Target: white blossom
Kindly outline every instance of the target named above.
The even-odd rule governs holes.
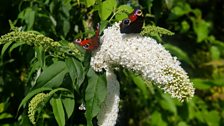
[[[194,89],[192,84],[189,79],[186,72],[181,67],[179,62],[176,57],[172,57],[170,53],[160,44],[159,44],[153,39],[149,37],[144,37],[138,34],[120,34],[119,23],[115,23],[114,25],[104,30],[104,34],[101,38],[101,45],[98,50],[96,50],[91,59],[91,65],[95,71],[102,71],[103,69],[114,68],[119,65],[123,67],[133,71],[141,75],[147,80],[153,81],[156,85],[167,93],[171,94],[171,96],[177,98],[182,101],[189,99],[194,96]]]
[[[118,116],[119,106],[120,97],[119,99],[119,93],[120,87],[119,83],[116,78],[116,76],[113,72],[113,71],[108,69],[106,70],[107,88],[107,95],[105,100],[101,107],[101,110],[97,116],[98,121],[98,125],[101,126],[113,126],[117,123],[116,122]]]

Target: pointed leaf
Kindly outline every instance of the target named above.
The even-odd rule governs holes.
[[[219,114],[220,113],[215,110],[213,110],[209,112],[206,112],[204,116],[206,121],[208,125],[209,126],[219,126],[220,124],[220,119],[221,119]]]
[[[188,54],[179,48],[173,45],[169,44],[164,44],[164,47],[169,50],[172,54],[178,57],[178,59],[179,59],[186,62],[187,63],[192,66],[193,66],[193,63],[192,63],[190,58],[189,58]]]
[[[72,80],[74,85],[77,90],[79,89],[85,78],[85,75],[84,68],[81,62],[73,58],[70,58],[65,60],[67,68],[69,72],[69,74]]]
[[[218,48],[219,47],[213,46],[210,48],[211,56],[211,58],[214,60],[218,60],[219,59],[221,54]]]
[[[23,18],[25,18],[25,20],[28,26],[28,30],[30,30],[33,26],[35,19],[35,12],[32,8],[28,8],[25,10],[25,14]]]
[[[62,101],[65,111],[66,117],[69,118],[70,118],[74,110],[75,104],[75,102],[74,95],[70,93],[68,94],[66,94],[62,96]]]
[[[101,20],[105,20],[111,15],[115,8],[116,8],[117,4],[116,0],[107,0],[101,3],[101,4],[98,12],[101,19]]]
[[[160,114],[158,111],[155,111],[151,116],[151,125],[154,126],[167,126],[167,124],[162,118],[161,112]]]
[[[1,56],[3,56],[5,52],[8,48],[13,42],[9,42],[5,44],[4,45],[1,52]]]
[[[131,74],[131,76],[133,80],[138,87],[139,88],[140,88],[146,100],[147,98],[148,100],[149,95],[149,91],[146,89],[148,89],[146,84],[147,83],[143,80],[144,79],[139,76],[137,76],[133,74]]]
[[[97,75],[92,69],[90,69],[87,75],[88,77],[88,84],[85,93],[86,109],[86,113],[85,113],[87,121],[87,125],[89,126],[92,125],[92,118],[94,118],[98,113],[100,109],[100,106],[104,100],[106,96],[106,92],[107,90],[106,85],[106,81],[105,76],[101,75]]]
[[[60,98],[52,98],[50,101],[50,103],[52,107],[55,118],[59,126],[64,126],[65,124],[65,116],[62,102]]]
[[[64,77],[67,72],[67,71],[65,63],[66,62],[58,61],[47,68],[45,69],[44,70],[41,74],[37,80],[37,83],[36,88],[44,86],[47,87],[57,87],[61,85],[63,81]]]
[[[163,99],[159,101],[160,104],[162,108],[171,112],[176,115],[177,113],[177,109],[175,105],[175,103],[174,103],[172,98],[166,94],[162,94]]]
[[[26,43],[24,42],[17,42],[19,43],[15,43],[10,47],[9,52],[10,53],[16,48]]]
[[[96,0],[85,0],[85,3],[87,7],[89,7],[95,4]]]
[[[214,83],[210,80],[206,80],[198,78],[195,78],[190,80],[194,83],[194,87],[201,90],[206,90],[210,88],[213,84]]]

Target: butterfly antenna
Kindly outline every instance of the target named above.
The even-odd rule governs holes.
[[[100,24],[98,22],[97,25],[95,35],[98,36],[99,36],[100,30]]]

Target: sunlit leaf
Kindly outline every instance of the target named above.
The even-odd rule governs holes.
[[[51,98],[50,103],[52,107],[54,115],[55,118],[59,126],[64,126],[65,124],[65,116],[62,102],[60,98]]]
[[[189,23],[185,20],[181,22],[181,32],[183,33],[187,32],[190,28],[190,27]]]
[[[167,124],[162,118],[162,116],[160,112],[156,111],[153,113],[152,112],[151,119],[151,125],[154,126],[167,126]]]
[[[202,64],[204,66],[209,66],[216,67],[220,67],[224,66],[224,60],[223,59],[219,59],[217,60],[213,60],[209,62]]]
[[[169,19],[172,19],[173,20],[178,18],[184,15],[189,13],[191,10],[191,8],[189,4],[184,2],[178,2],[177,6],[175,6],[175,7],[171,9],[171,13],[169,17]]]
[[[128,17],[128,14],[132,12],[133,10],[133,8],[131,6],[127,5],[122,5],[118,7],[117,10],[117,14],[115,16],[116,20],[119,21],[123,20],[123,19]]]
[[[85,3],[87,7],[89,7],[95,4],[96,0],[85,0]]]
[[[98,12],[101,19],[102,20],[106,20],[112,13],[115,9],[115,8],[117,5],[117,4],[116,0],[107,0],[101,3],[101,4]]]
[[[209,22],[204,21],[206,20],[200,19],[190,18],[192,19],[194,32],[196,33],[197,37],[197,42],[201,42],[207,38],[210,31],[210,29],[211,23]]]
[[[220,57],[220,53],[219,49],[215,46],[212,46],[210,49],[212,59],[214,60],[218,60]]]
[[[198,89],[204,90],[208,89],[212,86],[212,82],[208,80],[198,79],[200,78],[197,79],[196,77],[195,79],[191,79],[191,80],[194,84],[194,87]]]
[[[187,126],[189,125],[185,122],[181,121],[182,122],[179,122],[177,126]]]
[[[220,126],[220,116],[218,112],[219,111],[214,110],[212,111],[210,111],[206,113],[205,114],[204,116],[206,121],[208,125],[209,126]]]

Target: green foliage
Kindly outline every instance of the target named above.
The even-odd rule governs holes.
[[[98,75],[91,69],[90,68],[87,74],[88,80],[88,84],[85,91],[86,111],[86,113],[87,125],[90,126],[92,125],[92,120],[97,114],[100,110],[100,106],[104,100],[106,95],[106,81],[105,76],[101,75]]]
[[[117,77],[121,85],[121,99],[118,125],[133,126],[165,126],[169,125],[176,126],[215,126],[224,125],[223,107],[224,103],[224,59],[224,43],[223,30],[224,24],[222,8],[223,3],[219,1],[198,0],[192,1],[168,0],[164,1],[152,0],[146,0],[133,1],[124,0],[120,1],[114,0],[27,0],[23,1],[2,1],[0,5],[1,25],[0,33],[9,33],[1,35],[0,42],[1,53],[0,62],[0,125],[32,125],[28,117],[29,103],[40,93],[48,94],[48,98],[36,106],[34,117],[36,125],[66,125],[71,126],[86,125],[93,126],[96,122],[95,118],[99,111],[100,107],[106,96],[106,82],[104,72],[98,73],[89,68],[90,54],[71,42],[76,38],[82,38],[92,36],[96,25],[100,21],[101,29],[101,35],[108,24],[112,24],[125,18],[138,6],[143,10],[145,17],[145,23],[141,35],[153,37],[158,40],[168,50],[181,61],[183,67],[188,72],[196,90],[196,96],[189,102],[181,103],[172,98],[168,95],[163,93],[149,82],[132,72],[121,69],[117,71]],[[78,108],[81,104],[85,105],[86,111],[79,110]]]
[[[146,26],[144,27],[142,32],[140,34],[144,36],[153,36],[160,35],[158,36],[165,35],[174,35],[174,33],[166,29],[160,27],[149,25],[151,26]]]

